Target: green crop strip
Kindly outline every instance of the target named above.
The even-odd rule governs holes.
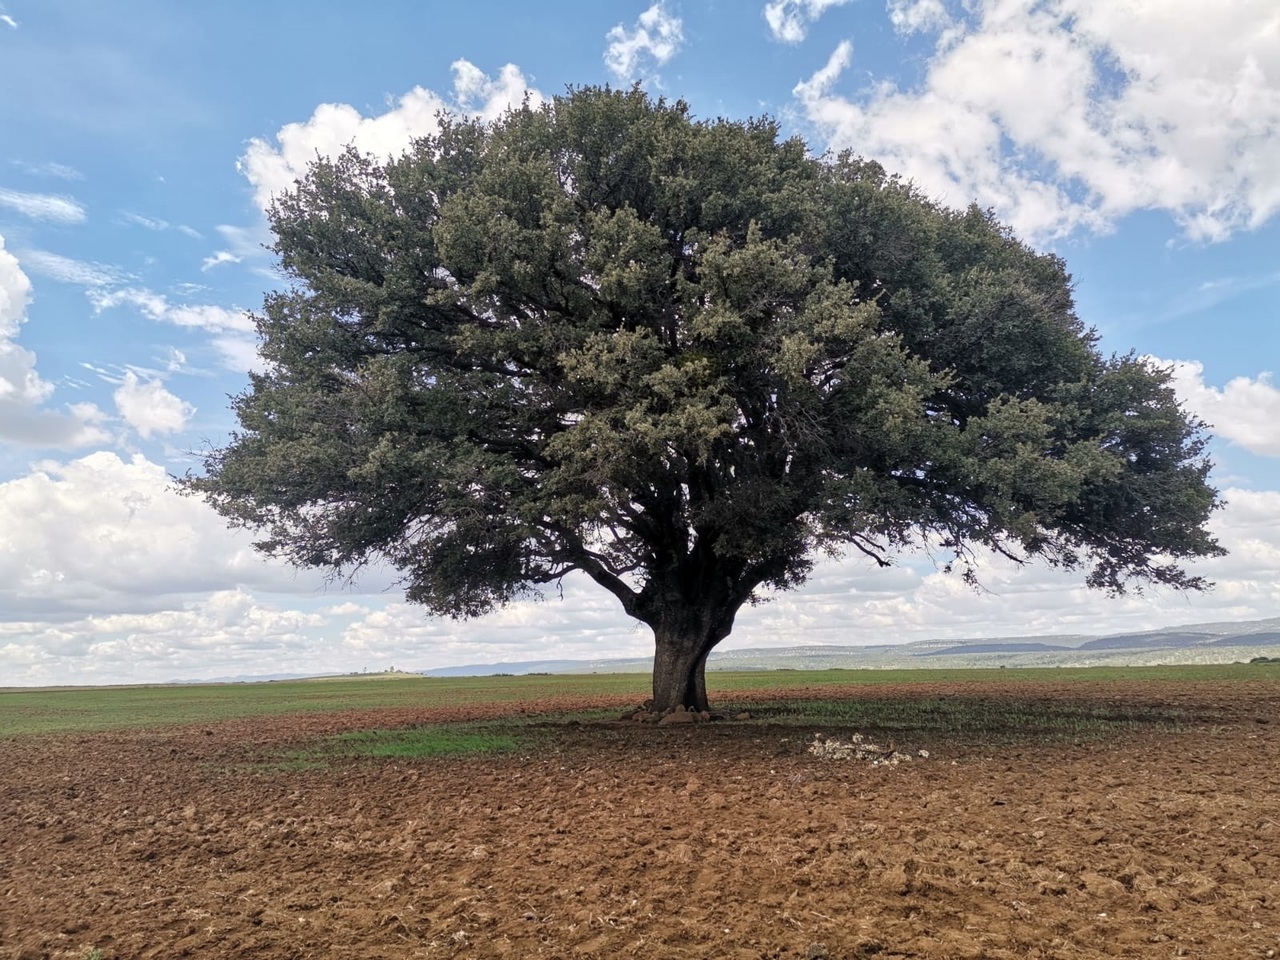
[[[257,716],[327,713],[341,711],[472,706],[489,703],[517,704],[551,698],[567,701],[610,695],[623,703],[639,703],[649,695],[649,677],[643,673],[438,678],[404,674],[250,683],[0,690],[0,737],[211,723]],[[874,687],[895,684],[945,683],[949,686],[994,682],[1019,691],[1019,697],[1035,701],[1037,685],[1134,681],[1219,681],[1236,683],[1273,682],[1277,672],[1273,665],[1238,664],[1209,666],[933,670],[712,671],[707,674],[714,708],[723,711],[736,701],[734,694],[803,687],[810,699],[822,699],[821,687]],[[840,709],[859,710],[857,704],[839,699]],[[596,716],[597,711],[580,712],[584,720]]]

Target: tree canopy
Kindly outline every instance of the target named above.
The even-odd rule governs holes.
[[[301,565],[345,573],[375,559],[400,570],[408,598],[435,614],[473,618],[580,570],[655,631],[654,706],[706,707],[704,663],[744,603],[803,582],[820,555],[858,551],[885,565],[904,550],[926,544],[968,574],[977,548],[1084,572],[1089,585],[1113,592],[1149,583],[1203,589],[1182,562],[1222,552],[1205,528],[1219,497],[1209,483],[1203,426],[1180,407],[1165,372],[1134,356],[1102,356],[1096,334],[1077,318],[1063,261],[1028,248],[985,211],[941,207],[875,163],[849,154],[817,159],[770,120],[696,121],[685,104],[651,99],[640,91],[584,88],[489,123],[449,117],[402,156],[383,163],[352,150],[318,162],[269,213],[279,261],[291,284],[269,295],[256,319],[264,368],[233,404],[241,428],[185,482],[233,523],[265,532],[259,547]]]

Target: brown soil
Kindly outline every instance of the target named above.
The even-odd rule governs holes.
[[[1280,953],[1280,682],[1257,683],[956,687],[955,695],[1064,697],[1091,702],[1181,705],[1196,719],[1177,730],[1140,729],[1094,741],[1038,744],[960,736],[898,744],[931,757],[890,767],[819,759],[804,751],[813,729],[741,722],[688,725],[604,724],[557,728],[539,755],[403,761],[345,760],[323,770],[272,770],[257,763],[283,746],[336,731],[446,719],[439,710],[230,721],[215,727],[0,740],[0,958],[82,958],[95,946],[105,958],[258,957],[856,958],[1265,958]],[[875,697],[946,691],[923,687],[874,689]],[[475,713],[539,708],[524,704],[479,709]]]

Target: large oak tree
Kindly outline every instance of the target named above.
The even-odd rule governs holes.
[[[345,573],[376,560],[401,571],[409,599],[435,614],[473,618],[580,570],[655,631],[654,707],[707,707],[703,665],[745,602],[802,583],[819,555],[858,551],[881,563],[923,544],[968,572],[976,548],[1085,571],[1089,585],[1114,592],[1151,582],[1185,590],[1205,587],[1180,562],[1221,552],[1205,527],[1219,499],[1208,483],[1202,426],[1179,407],[1166,373],[1133,356],[1106,357],[1076,314],[1062,260],[1030,250],[983,210],[946,210],[873,163],[850,155],[815,159],[768,120],[695,122],[685,104],[652,100],[639,91],[586,88],[488,123],[450,118],[401,157],[382,164],[353,150],[317,163],[269,214],[288,288],[269,294],[257,319],[264,369],[233,403],[241,428],[185,483],[235,524],[265,531],[260,548],[301,565]]]

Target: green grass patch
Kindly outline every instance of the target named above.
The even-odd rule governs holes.
[[[717,691],[767,689],[790,686],[831,685],[871,685],[943,683],[956,684],[997,682],[1003,685],[1026,686],[1048,683],[1158,681],[1248,681],[1263,679],[1267,675],[1246,663],[1208,665],[1065,667],[1004,668],[834,669],[814,670],[724,671],[714,670],[708,672],[708,688]]]
[[[372,730],[342,734],[329,742],[336,753],[348,752],[352,755],[387,758],[422,758],[455,755],[486,754],[518,750],[528,739],[495,729],[482,729],[475,726],[432,725],[434,726],[395,730]]]
[[[529,732],[509,727],[504,723],[485,722],[462,724],[443,724],[397,729],[378,729],[355,731],[325,738],[307,746],[278,755],[270,755],[238,769],[255,773],[293,773],[327,769],[336,761],[364,758],[407,760],[496,754],[512,752],[531,746],[536,737]]]
[[[1144,728],[1174,731],[1214,718],[1192,717],[1182,710],[1155,706],[1080,704],[1051,700],[988,698],[952,696],[944,697],[911,697],[756,701],[741,704],[757,722],[795,726],[810,726],[928,737],[970,737],[1006,740],[1091,739]]]

